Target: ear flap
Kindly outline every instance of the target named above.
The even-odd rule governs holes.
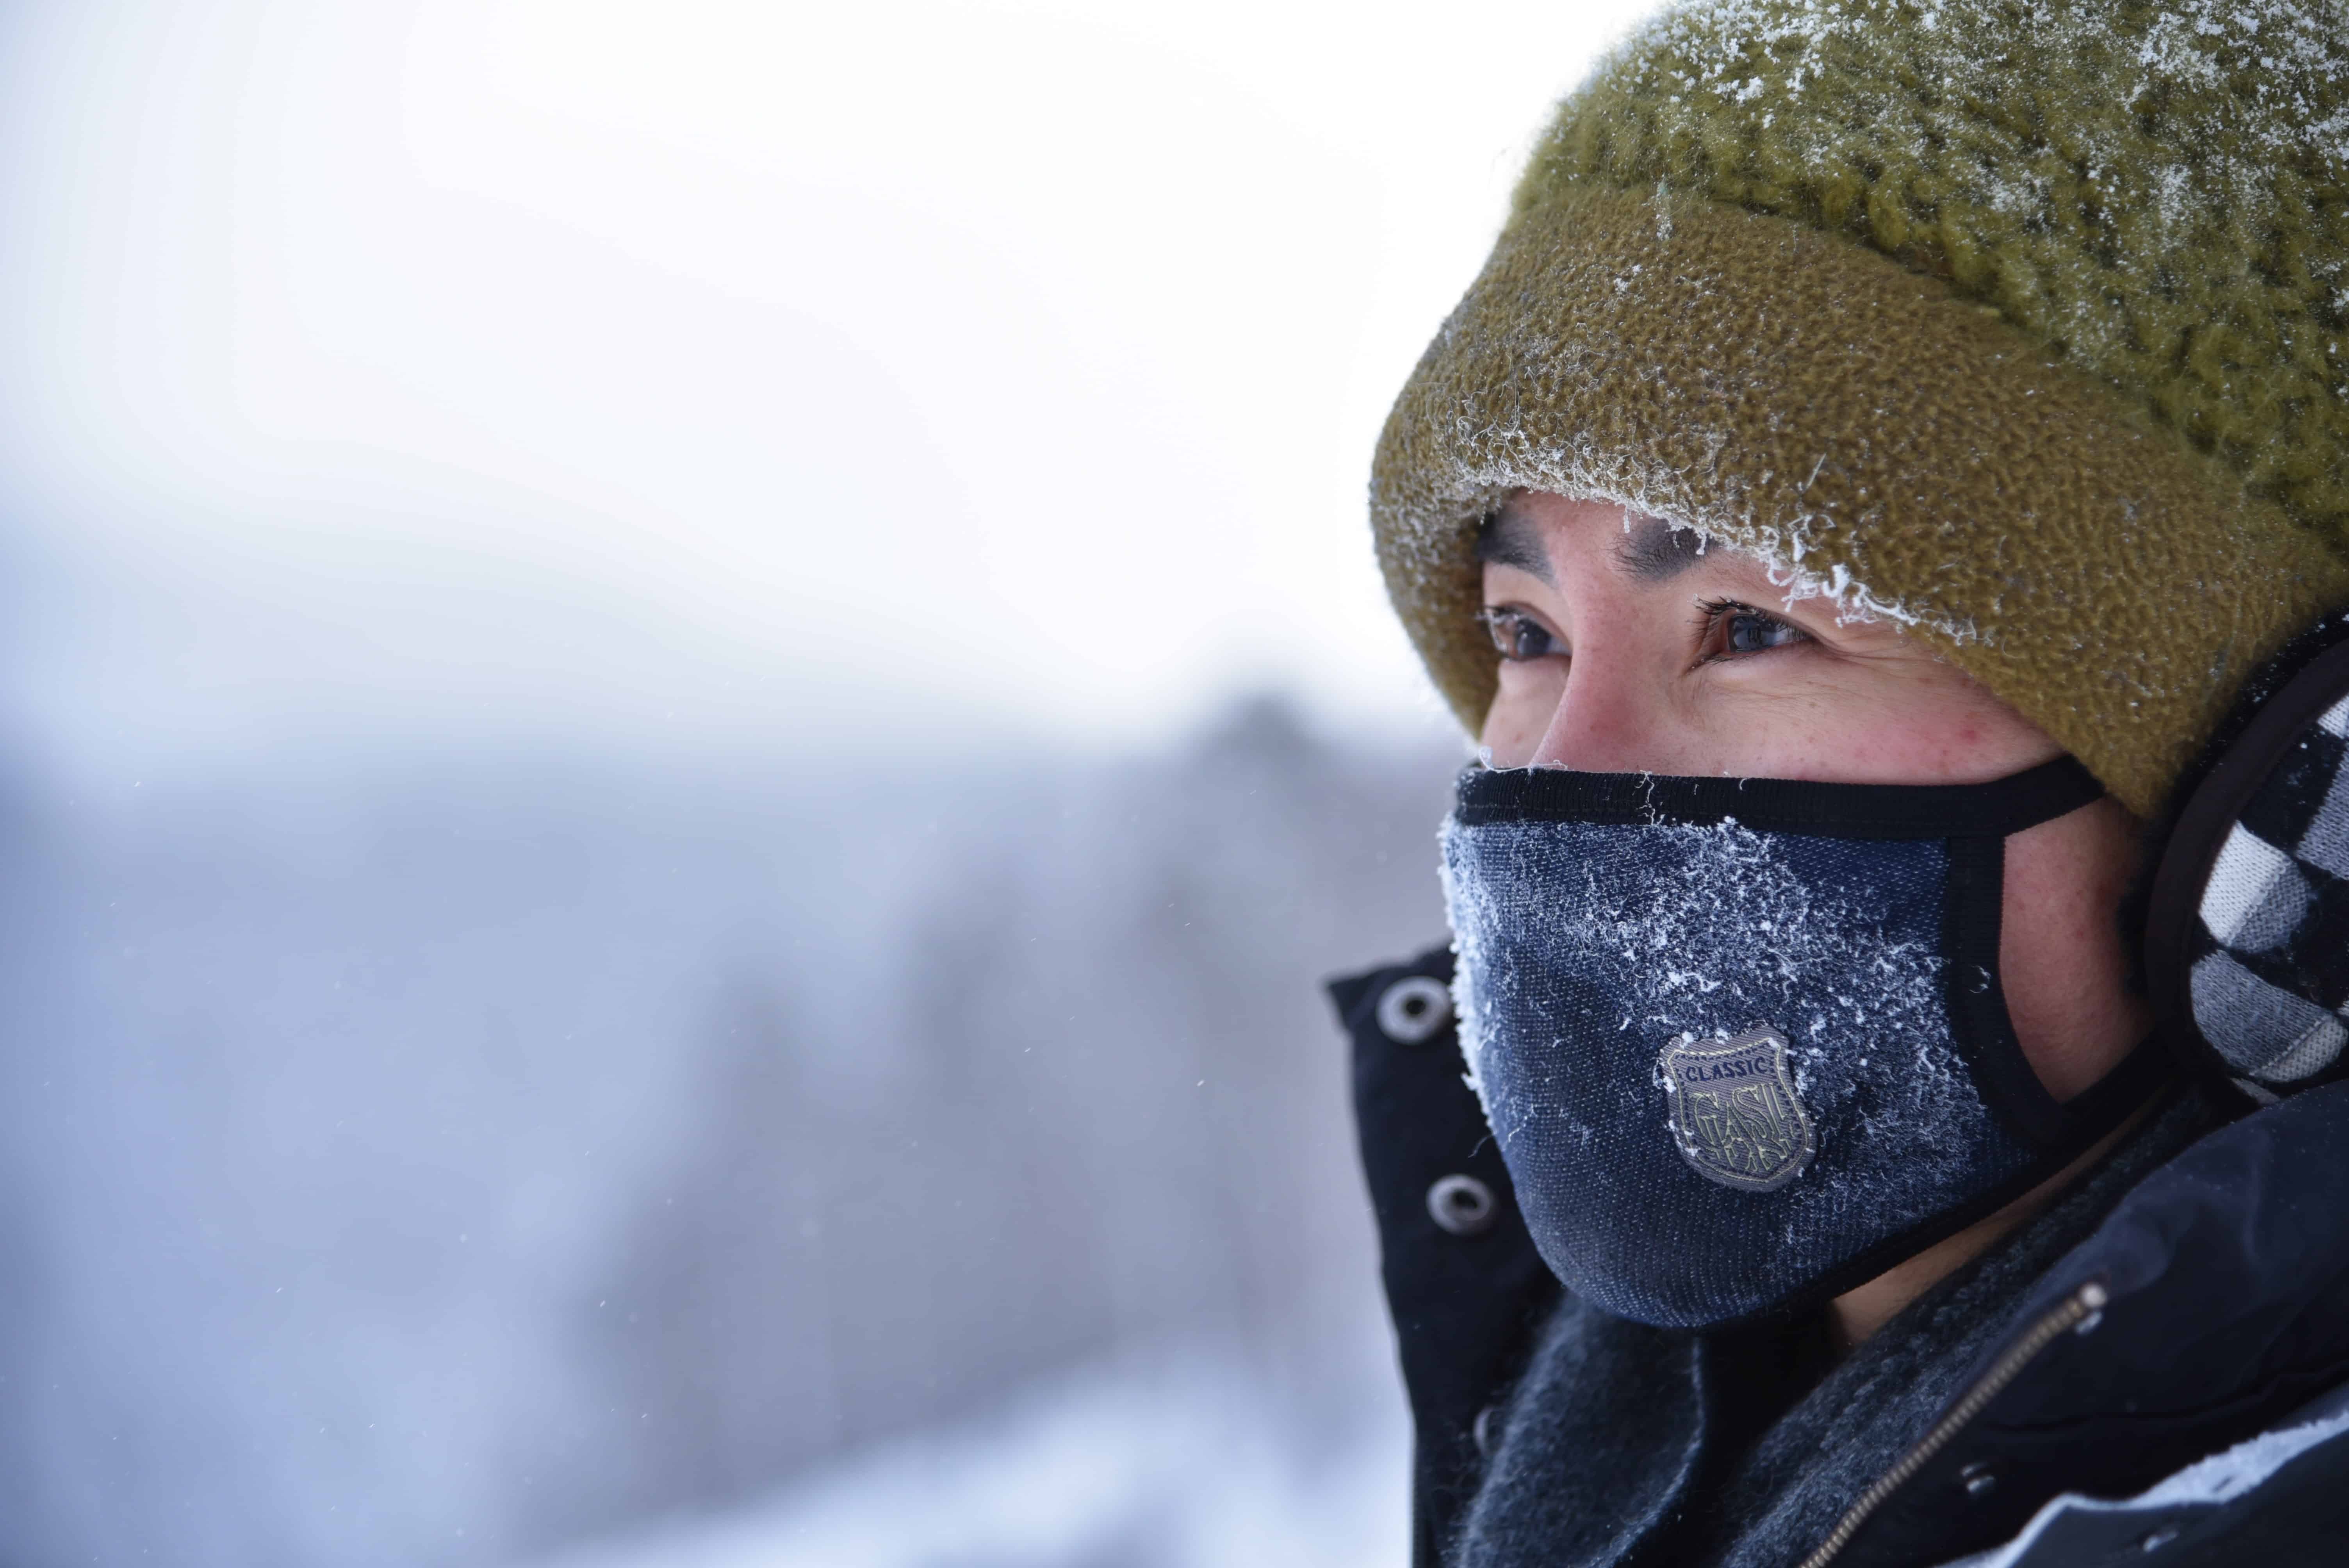
[[[2261,1102],[2349,1076],[2349,619],[2329,618],[2253,685],[2180,808],[2153,882],[2147,924],[2147,975],[2165,1034],[2189,1060],[2220,1071]]]

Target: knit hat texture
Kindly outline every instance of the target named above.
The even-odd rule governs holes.
[[[2139,814],[2151,814],[2255,664],[2349,592],[2349,0],[2152,5],[2115,0],[1722,0],[1668,12],[1632,36],[1566,102],[1530,160],[1491,259],[1417,366],[1383,432],[1372,474],[1371,516],[1389,590],[1431,673],[1464,724],[1478,727],[1496,684],[1472,543],[1481,516],[1517,488],[1616,501],[1762,556],[1791,587],[1907,626],[2048,731]]]

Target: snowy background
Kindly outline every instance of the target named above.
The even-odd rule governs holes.
[[[47,3],[0,11],[0,1563],[735,1565],[1400,1564],[1406,1444],[1320,977],[1439,937],[1432,833],[1459,749],[1384,611],[1361,522],[1362,475],[1384,405],[1481,256],[1541,113],[1636,7],[958,5]]]

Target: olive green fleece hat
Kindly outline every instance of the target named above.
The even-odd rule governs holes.
[[[2152,815],[2255,664],[2349,594],[2349,0],[1721,0],[1667,12],[1633,36],[1567,100],[1532,157],[1493,255],[1406,385],[1380,442],[1371,485],[1372,526],[1390,593],[1430,672],[1464,723],[1478,727],[1496,686],[1472,542],[1481,516],[1519,487],[1619,502],[1762,556],[1792,587],[1905,625],[2044,727],[2137,813]]]

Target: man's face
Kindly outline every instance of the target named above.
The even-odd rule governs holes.
[[[1986,783],[2054,758],[2062,749],[2034,725],[1914,637],[1882,621],[1843,620],[1826,599],[1790,599],[1759,562],[1611,505],[1529,492],[1509,502],[1483,541],[1485,604],[1502,657],[1499,687],[1482,732],[1495,766],[1889,784]],[[2117,907],[2140,852],[2133,820],[2109,799],[2009,839],[2001,952],[2002,982],[2020,1045],[2049,1090],[2062,1099],[2095,1082],[2150,1026],[2145,1003],[2129,994]]]

